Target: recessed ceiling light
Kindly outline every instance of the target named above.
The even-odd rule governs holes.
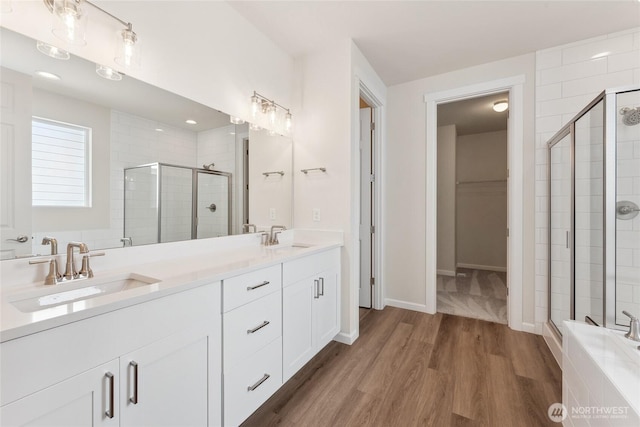
[[[61,77],[55,74],[49,72],[43,71],[36,71],[35,74],[40,77],[51,80],[61,80]]]
[[[161,128],[155,128],[155,131],[159,132],[163,132],[165,131]]]
[[[195,120],[191,119],[187,119],[185,122],[185,123],[193,125],[197,124],[197,122]]]
[[[245,123],[246,122],[242,119],[238,117],[232,116],[230,116],[230,121],[232,124],[236,124],[240,125]]]
[[[508,101],[506,100],[502,100],[494,103],[493,107],[492,107],[494,111],[499,112],[503,112],[507,110],[508,108]]]
[[[603,58],[610,55],[612,53],[609,51],[605,51],[596,54],[591,57],[591,59],[598,59]]]

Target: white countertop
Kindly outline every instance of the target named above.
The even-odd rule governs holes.
[[[176,257],[168,261],[153,262],[106,271],[94,270],[95,278],[49,286],[40,283],[4,289],[0,296],[0,342],[3,342],[143,302],[234,276],[263,267],[269,266],[333,248],[342,246],[337,242],[320,242],[308,247],[287,246],[283,245],[270,247],[258,246],[231,249],[223,252],[205,253],[188,257]],[[81,301],[72,302],[28,313],[20,311],[11,302],[37,295],[40,296],[60,292],[68,288],[91,286],[92,282],[103,282],[110,277],[121,277],[130,273],[158,279],[158,283],[147,285],[110,294],[97,296]]]
[[[620,394],[629,404],[636,414],[640,414],[640,352],[637,348],[640,342],[633,341],[624,337],[625,332],[585,324],[581,322],[565,321],[564,325],[568,332],[573,334],[578,342],[615,387]]]

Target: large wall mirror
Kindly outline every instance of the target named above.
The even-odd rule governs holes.
[[[50,253],[50,247],[42,244],[44,237],[55,237],[61,249],[69,241],[84,241],[92,250],[241,234],[249,222],[262,230],[276,224],[290,227],[292,222],[292,140],[260,130],[250,130],[248,124],[231,124],[229,115],[126,76],[119,81],[104,79],[97,74],[95,64],[73,55],[67,60],[53,59],[36,50],[36,41],[1,27],[2,132],[0,216],[2,241],[0,248],[3,259]]]

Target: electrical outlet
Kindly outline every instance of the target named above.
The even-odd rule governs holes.
[[[312,213],[312,220],[316,222],[319,222],[320,220],[320,209],[318,208],[313,208]]]
[[[276,209],[274,208],[270,208],[269,212],[270,220],[276,220]]]

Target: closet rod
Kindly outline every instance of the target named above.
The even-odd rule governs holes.
[[[466,181],[456,181],[456,183],[457,185],[462,184],[467,184],[486,183],[498,183],[505,182],[506,184],[507,180],[505,179],[502,179],[498,180],[486,180]]]

